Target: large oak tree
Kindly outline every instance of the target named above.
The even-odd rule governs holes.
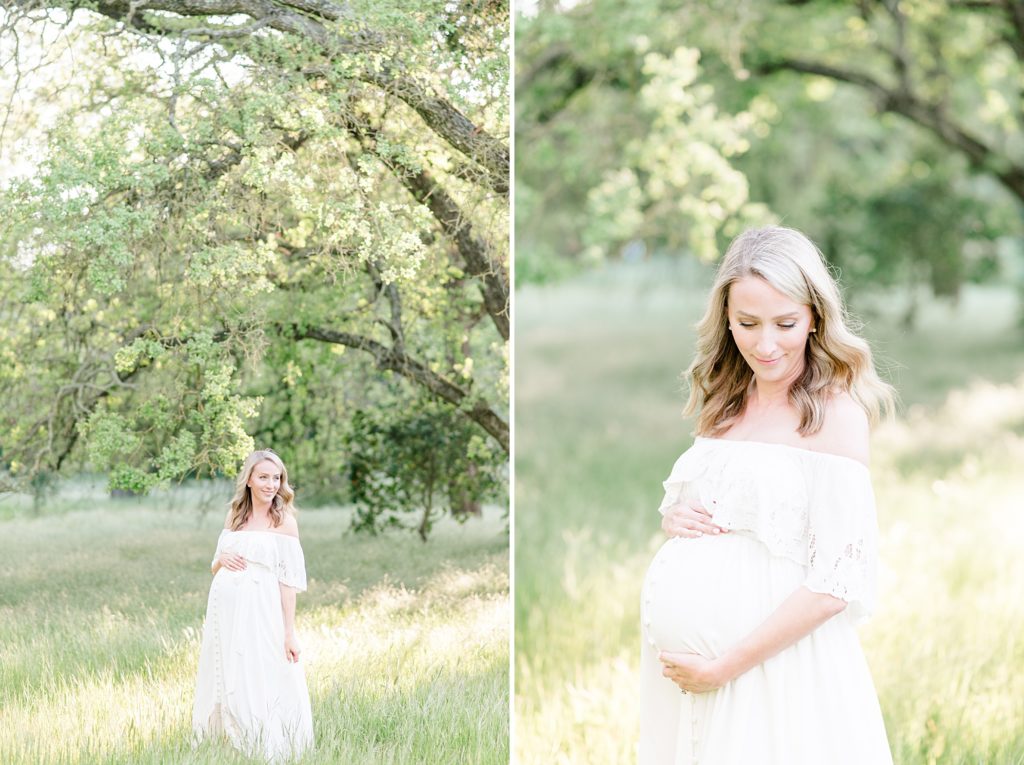
[[[90,3],[26,1],[2,2],[6,157],[46,126],[46,140],[31,173],[10,179],[2,193],[1,384],[8,399],[0,423],[0,457],[16,482],[47,474],[78,458],[109,470],[113,487],[141,490],[185,475],[233,471],[257,434],[326,482],[342,471],[341,434],[347,413],[366,406],[408,408],[423,394],[448,404],[474,423],[488,449],[507,454],[508,207],[507,6],[489,2],[275,2],[220,0]],[[48,126],[33,121],[40,104],[61,115]]]

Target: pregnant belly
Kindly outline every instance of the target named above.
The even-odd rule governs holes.
[[[804,581],[804,567],[791,560],[771,555],[765,546],[753,537],[735,531],[724,535],[699,537],[695,539],[674,538],[667,541],[655,556],[646,574],[641,599],[641,615],[644,638],[657,650],[695,652],[711,657],[718,655],[745,637]]]
[[[233,619],[241,615],[245,618],[259,618],[271,624],[281,623],[283,628],[283,619],[280,592],[276,575],[266,566],[249,561],[244,571],[232,571],[224,568],[220,569],[214,577],[211,587],[208,610],[214,608],[223,615]]]

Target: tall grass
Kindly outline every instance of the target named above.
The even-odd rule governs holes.
[[[706,274],[657,266],[640,268],[619,267],[559,286],[524,290],[517,295],[516,412],[516,759],[522,765],[558,763],[617,764],[634,761],[638,727],[639,591],[645,568],[661,540],[657,511],[661,483],[677,455],[690,444],[693,424],[680,419],[683,397],[678,375],[690,359],[693,326],[703,309]],[[924,307],[917,330],[905,331],[883,301],[876,301],[865,330],[887,364],[906,407],[896,424],[876,433],[872,459],[882,538],[881,602],[877,615],[860,633],[879,694],[897,764],[1024,763],[1024,565],[1019,552],[1024,544],[1024,470],[1024,353],[1009,292],[974,288],[956,308],[935,302]]]
[[[191,709],[202,623],[210,581],[209,566],[223,514],[168,509],[166,500],[97,500],[91,508],[31,517],[19,512],[0,524],[0,763],[248,763],[225,743],[206,743],[193,752],[189,742]],[[405,533],[366,538],[343,534],[349,519],[343,510],[306,510],[299,515],[310,588],[298,597],[297,628],[312,699],[316,746],[301,763],[508,763],[508,543],[503,520],[494,513],[461,526],[443,523],[427,545]]]

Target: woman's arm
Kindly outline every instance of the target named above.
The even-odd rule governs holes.
[[[285,633],[284,643],[286,659],[290,662],[298,662],[300,650],[295,636],[294,627],[297,589],[279,582]],[[298,538],[298,528],[295,516],[286,513],[280,524],[280,533]]]
[[[665,666],[663,674],[685,690],[700,693],[719,688],[792,645],[846,608],[846,602],[827,594],[815,593],[802,586],[796,589],[768,618],[744,639],[717,658],[708,659],[698,654],[663,652],[659,658]]]
[[[291,662],[298,662],[300,650],[294,632],[294,627],[296,600],[297,590],[287,585],[279,583],[285,631],[285,651],[286,659]]]
[[[294,633],[294,624],[297,590],[285,584],[279,583],[284,620],[285,632],[286,635]]]

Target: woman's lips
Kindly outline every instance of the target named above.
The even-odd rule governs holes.
[[[779,361],[781,357],[773,359],[768,359],[768,360],[755,357],[758,362],[765,365],[771,365]]]

